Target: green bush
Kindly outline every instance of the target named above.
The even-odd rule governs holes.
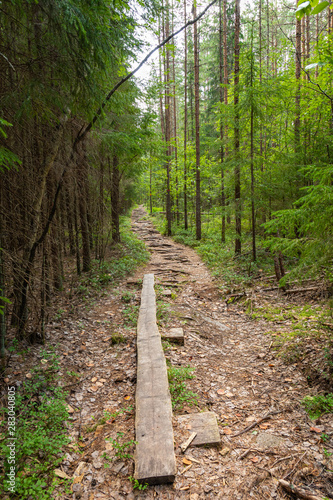
[[[312,420],[318,418],[323,414],[326,413],[333,413],[333,394],[331,393],[326,395],[307,396],[302,400],[302,404]]]
[[[169,366],[168,371],[168,376],[170,393],[171,395],[172,405],[175,410],[181,410],[185,403],[191,406],[194,404],[197,404],[198,398],[197,394],[193,393],[194,392],[188,390],[186,384],[185,380],[194,378],[193,371],[195,370],[189,366],[176,368],[178,367]]]
[[[58,379],[57,375],[58,367],[57,356],[43,352],[43,358],[40,365],[32,371],[32,379],[24,383],[17,391],[15,399],[15,465],[16,473],[14,498],[26,499],[31,498],[41,500],[54,498],[52,493],[59,480],[53,476],[53,471],[63,459],[63,448],[69,441],[64,423],[69,417],[65,400],[66,394],[56,384]],[[10,485],[6,477],[9,471],[10,459],[9,439],[13,434],[7,426],[7,422],[2,422],[4,439],[0,442],[0,453],[4,458],[5,462],[4,473],[1,477],[1,486],[4,492],[8,490]]]

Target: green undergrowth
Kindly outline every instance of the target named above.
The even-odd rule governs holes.
[[[172,404],[174,410],[181,410],[185,404],[190,406],[198,404],[198,395],[194,393],[188,389],[185,381],[189,379],[193,379],[195,377],[193,373],[194,369],[189,366],[185,367],[177,367],[171,366],[170,362],[168,362],[168,378]]]
[[[149,254],[144,243],[131,231],[131,222],[129,216],[124,216],[120,218],[120,224],[121,242],[112,247],[112,254],[110,258],[103,261],[93,260],[92,263],[91,271],[80,276],[78,285],[74,293],[85,298],[91,297],[96,292],[100,292],[108,286],[114,286],[122,279],[131,274],[141,265],[145,264],[149,259]],[[130,293],[126,296],[122,297],[124,303],[131,301]],[[73,295],[73,291],[71,289],[68,294]]]
[[[311,419],[316,419],[325,414],[329,413],[333,413],[333,395],[332,393],[325,395],[320,394],[313,396],[307,396],[302,400],[302,404],[309,415]]]
[[[300,363],[310,385],[314,382],[328,389],[333,387],[333,330],[332,309],[330,301],[323,301],[319,303],[307,303],[299,305],[287,303],[272,306],[269,301],[254,306],[248,301],[246,312],[253,320],[264,320],[274,325],[274,330],[269,330],[265,332],[273,337],[272,348],[277,356],[282,358],[285,363]]]
[[[125,414],[126,414],[130,415],[133,411],[133,406],[131,405],[129,406],[121,409],[116,411],[117,412],[111,412],[108,410],[104,410],[103,416],[101,417],[95,422],[91,425],[87,425],[84,430],[86,431],[84,432],[90,433],[96,431],[97,427],[104,424],[112,422],[119,416]]]
[[[53,492],[62,483],[62,490],[68,488],[68,481],[54,477],[54,471],[62,461],[65,452],[63,447],[70,442],[65,422],[69,420],[67,405],[65,398],[67,394],[58,386],[58,359],[55,354],[44,351],[39,365],[31,371],[31,379],[24,382],[21,386],[10,391],[15,394],[15,416],[14,427],[9,426],[10,413],[4,409],[4,419],[1,423],[0,454],[4,459],[4,473],[0,477],[0,493],[10,492],[9,498],[24,500],[29,499],[45,500],[54,498]],[[15,479],[15,486],[10,490],[11,483],[7,480],[12,466]]]

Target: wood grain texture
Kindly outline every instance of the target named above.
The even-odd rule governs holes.
[[[144,276],[137,330],[137,379],[136,402],[136,435],[135,478],[142,482],[150,484],[159,484],[174,481],[176,472],[172,423],[172,408],[167,375],[167,369],[159,332],[156,321],[156,304],[154,288],[154,274],[148,274]]]
[[[215,413],[213,412],[206,412],[202,413],[197,413],[181,416],[177,418],[181,426],[186,428],[186,430],[190,428],[190,432],[196,432],[197,434],[193,441],[191,442],[190,446],[197,446],[208,445],[215,446],[220,444],[220,436]]]

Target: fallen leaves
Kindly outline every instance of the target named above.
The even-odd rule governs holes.
[[[221,451],[220,449],[220,452],[219,452],[221,456],[225,456],[230,452],[230,448],[226,447],[223,447]]]
[[[318,433],[322,433],[322,430],[320,428],[314,427],[310,427],[310,431],[313,432]]]
[[[54,473],[57,477],[59,477],[63,479],[71,479],[71,477],[69,476],[64,472],[60,469],[56,469],[55,468]]]
[[[67,403],[66,408],[67,410],[69,414],[75,413],[74,412],[75,410],[68,404]]]

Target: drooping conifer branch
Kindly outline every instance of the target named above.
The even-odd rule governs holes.
[[[204,16],[208,9],[218,1],[214,0],[206,6],[206,7],[197,17],[189,21],[178,30],[168,36],[145,56],[145,57],[134,70],[129,73],[114,86],[107,95],[104,101],[95,114],[93,118],[85,128],[81,129],[74,141],[70,156],[64,167],[58,183],[56,191],[49,214],[47,218],[47,221],[41,235],[34,243],[31,251],[34,255],[36,249],[44,240],[52,221],[56,211],[57,202],[68,168],[75,156],[76,147],[80,141],[82,141],[87,134],[92,128],[100,116],[104,108],[111,98],[114,93],[128,80],[146,63],[153,53],[163,46],[189,26],[197,22],[200,18]]]
[[[136,68],[129,73],[116,84],[110,91],[90,122],[84,129],[80,131],[75,140],[74,144],[74,148],[86,135],[92,128],[96,122],[99,118],[103,110],[113,95],[119,88],[122,85],[132,77],[149,59],[152,55],[154,53],[189,26],[195,24],[198,20],[204,16],[211,6],[215,4],[218,0],[212,0],[206,7],[199,15],[192,20],[189,21],[176,31],[168,36],[160,43],[151,50],[139,64]]]

